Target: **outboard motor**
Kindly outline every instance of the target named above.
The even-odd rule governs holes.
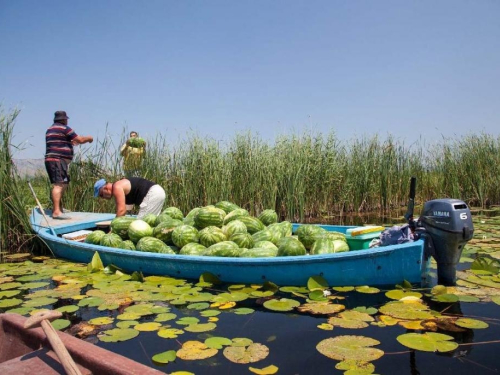
[[[472,239],[474,230],[472,220],[471,213],[466,203],[456,199],[437,199],[426,202],[423,207],[422,213],[417,223],[417,232],[422,228],[426,234],[425,237],[430,237],[429,243],[431,250],[431,254],[437,262],[438,270],[438,283],[442,285],[451,286],[455,285],[456,281],[456,267],[462,254],[463,248],[468,241]]]

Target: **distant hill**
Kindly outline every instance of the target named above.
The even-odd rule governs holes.
[[[45,173],[44,159],[12,159],[17,169],[19,175],[23,177],[31,177],[36,175],[40,173]]]

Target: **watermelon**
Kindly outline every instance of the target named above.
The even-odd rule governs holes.
[[[250,248],[254,247],[254,241],[252,237],[253,236],[248,233],[234,233],[229,239],[229,240],[234,242],[241,248]]]
[[[172,242],[172,233],[175,227],[182,225],[182,221],[173,219],[169,219],[171,220],[164,221],[159,223],[153,230],[153,237],[157,238],[161,240],[166,243],[168,243]]]
[[[234,210],[229,213],[224,217],[223,224],[226,225],[230,222],[234,220],[238,219],[244,216],[249,216],[249,212],[246,209],[240,208]]]
[[[223,230],[227,237],[229,237],[234,234],[237,233],[247,233],[247,229],[245,224],[239,220],[236,219],[223,226]]]
[[[315,241],[311,247],[310,252],[311,255],[313,255],[335,253],[335,247],[333,242],[334,241],[330,239],[325,237],[326,238],[320,238]]]
[[[105,235],[105,232],[101,230],[96,230],[86,236],[85,241],[87,243],[99,245],[103,236]]]
[[[162,211],[162,214],[166,214],[173,218],[173,219],[182,220],[184,219],[184,216],[182,212],[179,208],[175,207],[171,206],[173,207],[169,207]]]
[[[140,137],[132,137],[127,140],[127,145],[131,147],[137,148],[141,148],[145,147],[146,143],[144,139]]]
[[[221,242],[227,240],[226,236],[222,230],[223,229],[213,226],[209,226],[199,231],[199,241],[203,246],[208,247],[216,243]]]
[[[129,240],[125,240],[120,244],[119,248],[129,250],[136,250],[135,244],[131,241]]]
[[[136,243],[136,248],[138,251],[158,253],[175,254],[173,250],[172,250],[162,241],[153,237],[147,236],[142,238]]]
[[[154,213],[149,213],[142,217],[141,220],[145,221],[147,223],[152,227],[154,227],[156,224],[157,215],[153,214]]]
[[[248,233],[253,234],[257,232],[266,228],[264,224],[258,219],[252,216],[244,216],[237,219],[241,221],[246,225]]]
[[[103,246],[115,248],[119,248],[121,243],[123,242],[121,238],[118,234],[112,233],[108,233],[101,237],[100,245]]]
[[[240,250],[237,244],[231,241],[224,241],[213,245],[204,250],[202,254],[204,256],[232,257],[239,257]]]
[[[155,226],[159,225],[160,223],[165,221],[169,221],[173,219],[170,215],[162,213],[156,217]]]
[[[332,240],[336,240],[339,239],[345,242],[347,242],[345,234],[340,232],[332,231],[327,231],[325,232],[321,232],[315,235],[314,236],[315,239],[326,238],[328,238]]]
[[[193,226],[195,225],[194,220],[194,218],[198,212],[201,208],[202,207],[197,207],[189,211],[189,212],[183,220],[183,223],[187,225]]]
[[[276,257],[277,255],[278,250],[276,247],[275,249],[269,248],[253,248],[249,249],[245,249],[240,252],[240,257],[250,258],[265,257]]]
[[[198,243],[188,243],[179,251],[179,255],[196,255],[201,256],[206,247]]]
[[[124,240],[128,239],[128,230],[129,226],[132,222],[136,220],[136,218],[129,216],[119,216],[121,217],[116,217],[112,220],[110,224],[110,228],[112,232],[117,234]]]
[[[273,242],[267,241],[258,241],[254,243],[254,248],[260,248],[275,249],[277,252],[278,248]]]
[[[194,218],[195,227],[202,229],[211,226],[222,227],[224,218],[226,214],[223,210],[215,207],[207,206],[201,208],[196,214]]]
[[[292,237],[284,237],[279,241],[278,245],[278,249],[277,256],[298,256],[306,254],[306,250],[303,244],[298,240]]]
[[[221,201],[217,203],[214,206],[225,211],[226,213],[227,214],[235,210],[240,208],[239,206],[231,202],[227,201]]]
[[[347,242],[341,239],[335,239],[334,241],[333,239],[334,248],[334,252],[345,252],[350,250],[348,245]]]
[[[175,227],[172,233],[172,241],[175,245],[181,249],[187,244],[193,242],[199,242],[199,232],[195,227],[183,224]]]
[[[143,237],[152,236],[153,232],[153,230],[149,224],[142,220],[138,219],[131,223],[128,229],[128,236],[132,242],[136,243]]]
[[[265,209],[258,217],[258,218],[263,224],[267,226],[274,223],[277,223],[278,219],[278,216],[275,210],[271,209]]]
[[[316,225],[309,224],[305,224],[300,226],[296,231],[296,234],[306,249],[310,249],[316,239],[315,236],[320,233],[326,233],[327,231],[323,228]]]

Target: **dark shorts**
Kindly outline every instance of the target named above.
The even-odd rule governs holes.
[[[68,171],[69,165],[69,160],[61,159],[57,161],[50,161],[46,160],[45,165],[51,184],[60,183],[65,183],[65,184],[69,183],[70,179]]]

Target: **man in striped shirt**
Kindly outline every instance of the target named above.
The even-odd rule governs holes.
[[[46,130],[46,144],[45,165],[52,187],[51,196],[53,203],[52,219],[67,219],[71,218],[62,212],[61,201],[70,180],[68,171],[69,165],[73,158],[73,146],[76,145],[93,142],[93,136],[81,136],[76,134],[71,127],[68,126],[68,117],[65,111],[55,111],[54,124]]]

